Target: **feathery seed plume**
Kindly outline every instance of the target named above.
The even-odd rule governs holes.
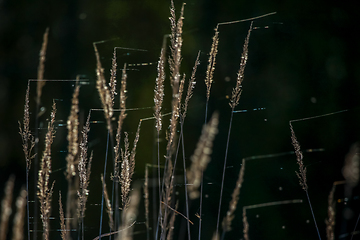
[[[116,90],[116,78],[117,70],[116,53],[116,48],[114,48],[113,56],[112,61],[112,69],[110,71],[111,75],[109,84],[111,96],[112,104],[113,106],[114,104],[115,95],[117,95]]]
[[[303,190],[307,191],[308,188],[306,178],[306,168],[303,163],[303,155],[300,149],[300,145],[295,135],[291,122],[288,123],[290,124],[291,136],[292,144],[295,150],[295,153],[297,158],[297,162],[299,166],[299,172],[296,172],[297,177],[298,176],[301,187],[302,185]]]
[[[31,165],[31,161],[35,156],[36,155],[31,155],[32,149],[33,149],[35,145],[35,141],[30,131],[30,126],[29,128],[30,122],[29,99],[29,96],[30,86],[28,81],[28,85],[25,97],[24,114],[23,124],[23,128],[22,129],[20,121],[19,123],[19,132],[21,136],[22,140],[23,151],[25,156],[27,171],[30,170]]]
[[[218,131],[218,124],[219,114],[216,112],[214,112],[210,120],[203,128],[201,136],[197,144],[196,150],[191,158],[192,163],[190,168],[187,172],[188,183],[194,183],[188,187],[190,199],[194,199],[199,197],[198,187],[200,186],[201,180],[201,173],[205,170],[207,166],[210,161],[210,156],[212,152],[212,148],[214,139]]]
[[[241,85],[244,79],[244,75],[245,67],[247,62],[248,56],[248,47],[250,35],[252,28],[252,23],[253,25],[252,21],[249,29],[248,32],[243,48],[243,52],[241,58],[240,66],[239,70],[237,74],[237,79],[235,88],[233,88],[232,95],[229,105],[233,109],[238,105],[242,90]]]
[[[231,223],[235,216],[234,215],[235,209],[236,211],[238,201],[239,199],[240,191],[242,184],[244,180],[245,163],[245,159],[243,159],[238,179],[235,187],[232,194],[232,198],[229,204],[229,210],[228,210],[226,215],[223,220],[222,226],[224,231],[227,232],[231,230]]]
[[[102,106],[104,110],[105,119],[107,120],[107,125],[108,129],[112,134],[111,119],[111,118],[113,114],[113,102],[112,100],[110,91],[107,86],[104,74],[104,70],[101,63],[99,53],[95,42],[93,45],[95,53],[97,66],[96,70],[97,78],[96,84],[98,92],[99,92],[101,103],[102,101]]]
[[[65,218],[63,209],[62,200],[61,191],[59,191],[59,208],[60,222],[61,232],[61,236],[62,240],[66,240],[68,239],[68,235],[69,235],[67,230],[66,227],[65,222]]]
[[[158,63],[157,69],[158,75],[156,79],[156,86],[154,92],[155,113],[154,114],[156,121],[156,128],[159,133],[162,127],[162,116],[161,112],[163,99],[164,95],[164,91],[165,71],[165,67],[164,69],[165,61],[165,51],[163,47],[161,50],[160,57]]]
[[[87,188],[89,184],[91,171],[91,164],[93,155],[92,151],[89,160],[88,159],[87,153],[88,147],[88,134],[90,130],[90,112],[89,112],[86,123],[82,130],[82,139],[80,143],[80,157],[78,167],[80,184],[79,189],[77,192],[78,198],[78,217],[82,219],[85,216],[84,211],[85,213],[86,204],[89,192]]]
[[[40,169],[38,175],[38,196],[40,204],[41,216],[42,221],[43,225],[43,239],[48,240],[49,238],[49,220],[51,209],[51,199],[53,191],[54,181],[51,187],[49,187],[49,179],[51,171],[51,147],[55,134],[54,126],[56,110],[56,105],[55,100],[53,103],[50,122],[48,124],[48,130],[46,134],[45,143],[45,149],[41,160]]]
[[[47,28],[43,36],[43,42],[42,47],[40,51],[39,58],[39,62],[37,78],[37,103],[40,104],[40,101],[42,93],[42,89],[44,86],[46,82],[41,80],[45,79],[44,78],[45,64],[46,57],[46,53],[48,42],[48,38],[49,28]]]
[[[171,23],[171,33],[170,37],[171,41],[171,56],[169,59],[169,64],[171,75],[170,75],[172,90],[173,90],[172,97],[172,115],[170,121],[170,133],[167,148],[168,151],[172,150],[176,129],[177,121],[179,116],[180,110],[181,95],[183,90],[184,80],[180,80],[181,75],[180,74],[181,57],[182,37],[182,32],[184,9],[185,4],[182,5],[180,16],[176,24],[175,23],[175,10],[174,5],[172,0],[171,3],[171,15],[170,19]]]
[[[194,65],[191,77],[188,84],[187,94],[185,100],[184,104],[183,105],[183,110],[182,117],[183,119],[186,117],[187,107],[188,109],[188,104],[193,94],[193,90],[195,86],[196,82],[196,77],[195,77],[197,69],[197,66],[200,65],[199,56],[200,58],[200,51],[199,51]]]
[[[118,124],[116,136],[116,145],[114,148],[115,160],[114,173],[114,177],[116,181],[120,181],[120,170],[119,172],[120,166],[120,149],[121,131],[123,122],[127,115],[126,112],[126,91],[127,93],[126,86],[127,75],[126,72],[126,65],[125,63],[122,72],[121,88],[120,93],[120,112],[118,120]]]
[[[121,149],[122,160],[121,167],[121,188],[122,196],[123,210],[124,212],[127,208],[129,204],[129,199],[130,187],[135,167],[135,158],[137,142],[138,143],[141,124],[142,121],[140,120],[137,130],[133,145],[133,148],[130,154],[129,149],[129,145],[128,134],[129,133],[125,132],[125,141],[124,139],[125,145],[124,150]]]
[[[213,30],[215,30],[215,34],[214,34],[211,48],[209,56],[207,69],[206,74],[205,82],[207,89],[207,99],[208,101],[210,97],[210,93],[211,85],[213,81],[213,76],[215,68],[216,61],[216,57],[218,50],[219,39],[219,35],[218,26]]]
[[[66,158],[67,162],[67,172],[66,170],[67,175],[67,179],[76,176],[75,161],[78,154],[79,144],[78,140],[79,124],[78,114],[79,112],[79,99],[78,101],[80,86],[77,81],[77,83],[73,94],[72,101],[71,110],[67,122],[68,136],[67,134],[68,146],[68,154]]]

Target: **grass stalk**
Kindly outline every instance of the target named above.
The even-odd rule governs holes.
[[[29,102],[30,82],[28,82],[28,84],[25,96],[24,113],[23,125],[21,128],[21,124],[19,121],[19,132],[21,136],[22,140],[23,151],[25,156],[26,164],[26,203],[27,225],[27,236],[29,240],[30,238],[30,222],[29,199],[29,175],[31,164],[32,159],[34,159],[35,155],[32,155],[32,151],[35,145],[35,141],[34,138],[31,133],[30,128],[30,119]]]
[[[41,218],[43,225],[43,239],[48,240],[50,231],[50,221],[49,221],[51,210],[51,200],[53,191],[54,181],[50,188],[49,183],[49,179],[51,172],[51,148],[55,134],[54,125],[55,121],[56,107],[55,100],[53,103],[50,122],[48,124],[48,128],[45,139],[45,147],[41,161],[41,167],[38,174],[39,174],[38,182],[37,187],[38,185],[38,197],[40,204]]]
[[[102,190],[101,207],[100,219],[99,234],[99,239],[101,240],[102,234],[102,227],[103,217],[104,203],[105,185],[105,181],[103,181],[102,186]],[[108,154],[109,142],[110,134],[110,130],[108,130],[107,137],[106,148],[104,164],[104,169],[103,174],[105,180],[107,164]]]
[[[49,28],[47,28],[43,36],[43,41],[39,56],[39,63],[37,77],[37,94],[36,99],[35,122],[35,142],[34,151],[35,155],[34,160],[34,170],[33,174],[34,182],[38,182],[39,157],[39,145],[38,147],[39,139],[39,116],[41,100],[42,90],[46,82],[42,79],[44,79],[44,75],[45,67],[44,68],[46,57],[46,53],[48,42],[48,38]],[[33,219],[33,240],[37,239],[37,229],[38,209],[38,205],[36,193],[34,198]],[[33,187],[33,192],[35,193],[37,192],[37,186],[35,183]]]
[[[222,199],[225,176],[226,167],[230,137],[233,118],[234,108],[238,105],[242,91],[242,83],[244,79],[244,73],[248,57],[248,49],[250,34],[252,30],[252,26],[253,24],[251,21],[250,29],[249,27],[248,33],[243,46],[243,51],[241,56],[240,67],[237,76],[236,86],[233,88],[232,95],[231,99],[229,104],[231,108],[231,113],[228,132],[225,154],[223,169],[221,187],[220,191],[220,195],[218,211],[216,231],[216,235],[220,234],[219,233],[219,228],[221,208]]]
[[[231,129],[232,125],[233,115],[233,109],[231,112],[229,127],[228,131],[226,147],[225,152],[224,164],[223,165],[222,179],[220,191],[220,195],[219,202],[217,220],[216,231],[216,235],[219,235],[219,227],[220,219],[221,207],[223,191],[225,176],[226,165],[227,161],[228,151],[229,146]]]
[[[208,110],[211,86],[213,81],[213,76],[215,68],[217,52],[218,52],[219,36],[218,25],[214,30],[214,35],[212,39],[212,44],[209,56],[206,74],[205,83],[207,88],[206,95],[205,115],[205,119],[204,124],[207,124]],[[201,176],[200,197],[200,204],[199,217],[200,215],[199,224],[199,229],[198,240],[202,239],[201,238],[202,220],[202,214],[203,194],[203,190],[204,186],[203,179],[203,172],[201,172]]]
[[[319,240],[321,240],[321,238],[317,224],[315,217],[310,199],[308,192],[308,188],[306,176],[306,172],[307,170],[303,162],[303,153],[301,152],[300,145],[295,135],[292,124],[291,123],[292,121],[289,122],[291,132],[291,136],[292,144],[294,148],[297,159],[297,162],[299,166],[299,172],[296,172],[297,177],[298,175],[300,185],[306,193],[307,198],[310,208],[315,225],[317,232]]]

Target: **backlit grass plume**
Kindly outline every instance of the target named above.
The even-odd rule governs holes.
[[[53,191],[54,181],[50,187],[51,162],[51,148],[55,134],[54,125],[55,121],[56,107],[55,100],[53,103],[50,122],[48,124],[48,128],[45,139],[45,150],[44,150],[40,165],[40,169],[38,175],[38,197],[40,204],[41,218],[43,225],[43,239],[48,240],[49,238],[50,227],[49,224],[50,224],[49,220],[51,212],[51,200]]]
[[[210,162],[214,138],[218,131],[219,115],[216,111],[211,118],[207,125],[204,125],[201,136],[199,140],[195,151],[191,158],[192,163],[190,168],[187,172],[187,177],[188,183],[193,184],[188,187],[190,199],[198,198],[199,196],[198,187],[200,186],[201,178],[201,172],[205,170],[209,162]]]
[[[296,172],[297,177],[298,175],[300,185],[306,193],[307,198],[310,206],[310,208],[315,225],[319,239],[321,240],[321,238],[312,207],[312,206],[308,192],[308,188],[306,176],[306,167],[304,166],[303,159],[303,155],[300,149],[300,145],[295,135],[291,121],[289,122],[290,126],[292,144],[294,148],[297,160],[297,163],[299,167],[299,172]]]

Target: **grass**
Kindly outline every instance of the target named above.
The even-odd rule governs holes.
[[[313,182],[308,185],[307,176],[315,173],[306,171],[301,150],[291,123],[309,121],[304,119],[289,122],[289,143],[294,145],[295,151],[267,154],[238,158],[227,153],[236,151],[236,145],[230,143],[237,132],[232,128],[233,122],[239,123],[236,113],[242,91],[252,84],[242,85],[246,75],[245,68],[251,48],[250,32],[255,29],[252,22],[272,14],[240,21],[219,23],[216,27],[205,73],[199,74],[205,78],[206,94],[197,105],[192,103],[193,92],[200,84],[198,65],[202,54],[198,53],[190,78],[185,75],[182,64],[183,27],[186,8],[183,4],[178,18],[172,1],[170,15],[171,30],[170,39],[170,52],[166,53],[167,46],[159,50],[157,77],[154,81],[154,113],[136,120],[137,128],[125,130],[123,124],[131,113],[126,103],[132,89],[127,90],[127,83],[131,78],[131,64],[126,65],[121,69],[117,69],[117,47],[114,48],[109,84],[98,48],[102,43],[94,43],[96,71],[96,86],[99,96],[99,105],[89,110],[87,119],[81,119],[81,92],[83,88],[95,86],[82,79],[57,82],[61,84],[72,83],[73,94],[70,102],[69,117],[58,117],[62,102],[54,96],[51,114],[44,112],[48,121],[40,121],[40,103],[45,101],[42,97],[43,86],[57,83],[43,80],[48,31],[44,35],[44,43],[41,50],[38,79],[29,82],[25,97],[24,119],[20,126],[20,131],[26,163],[26,192],[30,193],[29,182],[36,187],[37,199],[25,200],[24,190],[19,194],[13,234],[7,234],[13,191],[14,179],[10,178],[5,189],[1,219],[1,239],[11,236],[15,239],[28,238],[61,239],[99,239],[103,238],[132,239],[207,239],[214,234],[213,239],[231,239],[240,231],[244,239],[257,238],[256,229],[265,229],[251,216],[251,211],[261,208],[282,207],[303,203],[296,193],[301,191],[301,186],[305,190],[309,206],[302,209],[311,213],[317,234],[308,235],[308,239],[325,237],[325,228],[319,228],[315,220],[318,211],[327,209],[329,214],[326,224],[327,240],[346,233],[353,239],[359,236],[354,223],[352,231],[335,230],[341,216],[336,219],[334,188],[330,192],[328,202],[324,200],[322,209],[313,208],[310,202],[309,193]],[[212,99],[211,90],[214,86],[215,63],[221,38],[222,27],[240,22],[250,25],[243,49],[236,62],[240,65],[231,95],[228,99],[219,100],[231,105],[224,111],[214,111],[216,104],[210,106]],[[279,196],[270,201],[241,201],[243,195],[252,194],[254,189],[242,189],[243,185],[258,181],[254,176],[267,164],[256,164],[257,171],[250,164],[273,158],[278,160],[282,155],[291,159],[294,166],[298,163],[300,184],[295,190],[294,197]],[[358,148],[354,147],[346,160],[343,184],[327,183],[330,187],[344,185],[345,195],[337,200],[356,199],[359,195],[355,192],[359,174],[351,170],[358,168]],[[202,132],[198,132],[196,147],[192,147],[186,131],[185,118],[195,119],[191,114],[206,120]],[[61,143],[67,143],[66,162],[60,169],[65,175],[57,174],[52,166],[60,157],[55,155],[53,149],[60,148]],[[154,156],[147,155],[148,159],[140,160],[135,156],[146,144],[155,146]],[[139,160],[154,170],[143,177],[135,174]],[[32,87],[36,87],[35,115],[31,114],[30,100],[34,93]],[[117,73],[122,71],[118,101],[116,99]],[[64,189],[64,183],[67,187],[65,205],[58,190]],[[306,156],[324,150],[313,148],[304,151]],[[213,166],[223,171],[218,179],[214,170],[208,171]],[[154,133],[150,139],[142,132],[151,128]],[[222,113],[228,114],[230,109],[229,125],[223,120]],[[191,108],[197,111],[204,107],[204,117],[194,113]],[[216,140],[219,135],[225,136],[225,145]],[[99,139],[105,143],[91,146],[91,142]],[[239,176],[237,181],[228,175],[228,171]],[[184,91],[185,81],[189,81],[186,97]],[[270,239],[274,237],[271,228],[266,235]],[[286,174],[296,176],[289,166]],[[224,161],[218,155],[219,151],[225,153]],[[272,162],[268,166],[276,167],[281,164]],[[95,169],[91,166],[95,162],[101,162]],[[40,127],[41,122],[47,122],[47,127]],[[30,172],[35,174],[35,179],[31,180]],[[35,123],[35,132],[29,129]],[[229,156],[236,159],[228,163]],[[237,171],[228,169],[234,165]],[[102,183],[90,187],[93,182]],[[268,191],[261,188],[254,188],[260,191]],[[294,210],[290,217],[297,216]],[[165,86],[169,81],[172,88]],[[172,96],[165,99],[163,94]],[[295,238],[296,232],[289,234]],[[38,234],[33,228],[40,229]],[[27,219],[25,231],[23,225]],[[209,182],[216,182],[210,187]],[[145,197],[140,197],[143,190]],[[169,70],[165,69],[166,62]],[[119,108],[114,107],[118,102]]]

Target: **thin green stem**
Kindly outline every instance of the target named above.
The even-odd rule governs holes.
[[[228,152],[230,136],[232,123],[233,117],[233,113],[234,109],[232,109],[231,114],[229,128],[228,132],[226,148],[225,152],[225,156],[223,168],[222,179],[221,186],[219,203],[217,220],[216,235],[218,235],[220,218],[221,208],[222,199],[224,182],[226,167]]]
[[[189,204],[187,186],[186,168],[185,157],[185,151],[184,142],[183,131],[184,119],[180,118],[181,124],[181,134],[182,152],[183,161],[184,177],[185,192],[186,216],[188,220],[189,218]],[[190,223],[191,222],[187,221],[187,225],[188,239],[189,240],[191,239],[190,232]]]
[[[309,191],[305,190],[306,194],[310,207],[312,215],[315,225],[319,239],[320,240],[321,240],[321,239],[319,231],[315,217],[313,210],[312,205],[310,201],[309,194],[308,196],[308,192]]]
[[[103,178],[102,191],[101,209],[100,221],[99,232],[99,239],[101,240],[102,230],[103,215],[104,201],[105,182],[106,173],[107,163],[108,156],[109,140],[110,136],[110,132],[108,129],[107,139],[106,150],[104,166]]]
[[[201,176],[200,193],[200,204],[199,217],[200,215],[199,222],[199,229],[198,240],[201,240],[201,236],[202,218],[202,211],[203,193],[204,184],[203,181],[203,171],[201,171]],[[207,98],[205,109],[205,120],[204,124],[207,124],[208,106],[209,101]]]

